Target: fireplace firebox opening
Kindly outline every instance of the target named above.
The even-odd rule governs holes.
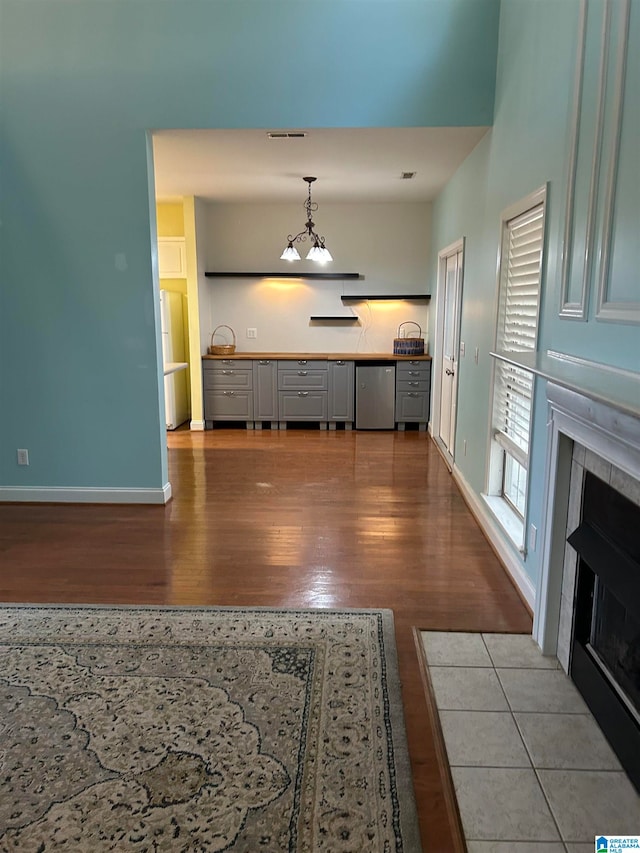
[[[640,508],[592,473],[585,471],[581,523],[567,539],[579,557],[569,673],[636,788],[640,792]]]

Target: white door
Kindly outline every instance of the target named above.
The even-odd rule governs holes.
[[[439,437],[443,447],[452,460],[454,450],[456,411],[458,354],[459,348],[458,336],[460,303],[462,276],[462,252],[458,251],[446,258],[444,276],[442,348],[440,394],[440,412]]]

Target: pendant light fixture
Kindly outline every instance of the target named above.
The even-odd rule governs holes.
[[[293,243],[306,241],[308,237],[312,244],[306,258],[322,264],[334,260],[325,245],[324,238],[319,236],[314,230],[315,226],[312,217],[312,213],[318,210],[318,204],[311,200],[311,184],[316,181],[316,177],[304,177],[303,180],[308,183],[308,197],[304,204],[307,214],[307,221],[303,230],[294,236],[288,235],[288,243],[280,257],[282,260],[295,261],[300,260],[300,255]]]

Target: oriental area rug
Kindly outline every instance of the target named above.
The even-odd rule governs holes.
[[[416,853],[421,850],[405,736],[391,610],[289,610],[218,608],[63,607],[22,605],[0,607],[0,851],[116,853],[215,853],[280,853]]]

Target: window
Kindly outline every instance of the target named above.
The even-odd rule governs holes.
[[[509,516],[503,525],[519,547],[523,549],[534,380],[530,372],[507,361],[495,359],[494,371],[490,463],[488,492],[490,505],[501,521]],[[544,235],[545,192],[541,190],[503,215],[499,276],[498,311],[496,334],[496,352],[506,355],[536,350]]]

